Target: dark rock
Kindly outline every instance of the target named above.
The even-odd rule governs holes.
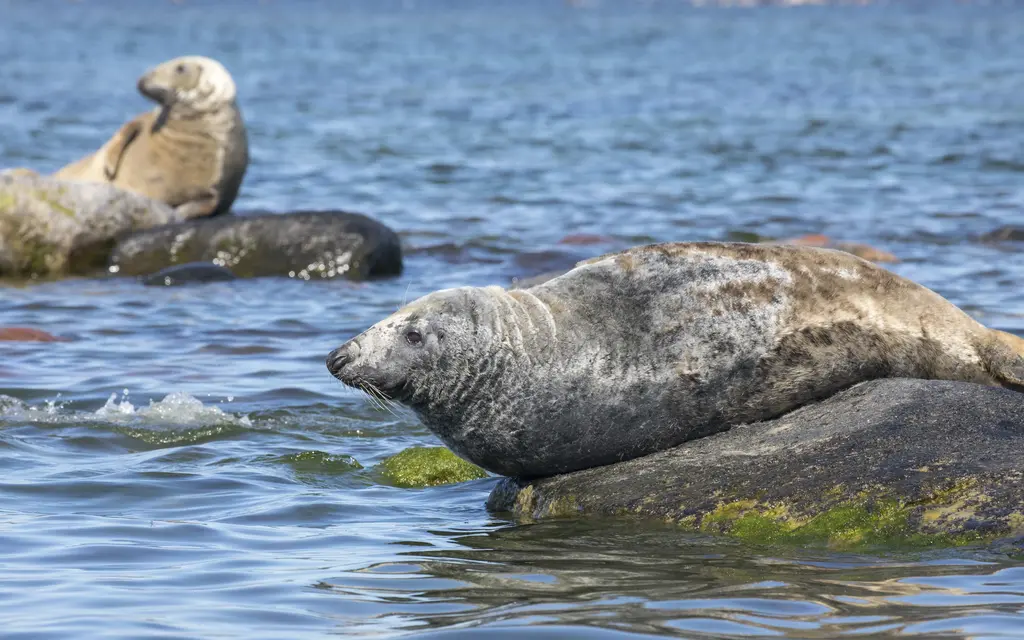
[[[819,403],[802,408],[776,420],[739,427],[643,458],[529,482],[504,479],[491,494],[488,507],[527,519],[584,515],[629,515],[661,519],[698,531],[727,533],[756,542],[826,542],[834,546],[960,544],[1020,534],[1024,528],[1024,393],[962,382],[886,379],[863,383]]]
[[[238,279],[231,271],[223,267],[207,262],[197,262],[168,267],[150,275],[140,278],[143,284],[149,286],[176,286],[233,280]]]
[[[1005,226],[984,234],[979,238],[984,242],[1024,242],[1024,227]]]
[[[402,271],[402,252],[398,236],[386,226],[360,214],[337,211],[301,211],[286,214],[227,215],[159,227],[124,237],[115,247],[110,259],[110,270],[121,275],[148,275],[173,265],[195,262],[207,262],[227,268],[237,277],[284,276],[309,280],[342,277],[357,280],[397,275]]]

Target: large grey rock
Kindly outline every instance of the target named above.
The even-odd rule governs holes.
[[[132,234],[119,242],[111,255],[111,270],[122,275],[148,275],[174,265],[206,261],[226,268],[239,277],[285,276],[303,279],[325,279],[341,277],[357,280],[401,274],[402,253],[399,237],[386,226],[360,214],[336,211],[302,211],[284,214],[230,215],[188,221]]]
[[[825,541],[834,545],[883,544],[956,544],[1024,533],[1024,393],[962,382],[886,379],[867,382],[772,421],[743,426],[638,459],[525,483],[505,478],[490,495],[489,508],[512,512],[524,519],[582,515],[639,516],[671,521],[694,530],[729,533],[755,541]]]
[[[106,184],[58,180],[25,172],[0,173],[0,277],[13,278],[47,277],[88,273],[104,267],[117,236],[127,232],[175,222],[179,219],[172,208],[163,203]]]

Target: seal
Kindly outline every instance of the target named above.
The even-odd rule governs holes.
[[[160,105],[153,111],[141,114],[125,124],[97,151],[53,173],[57,179],[112,183],[118,187],[164,202],[176,208],[182,218],[216,215],[229,210],[239,191],[248,163],[248,146],[246,130],[236,99],[236,86],[228,71],[216,60],[199,56],[186,56],[167,61],[147,71],[138,81],[138,92]]]
[[[568,273],[531,288],[467,287],[437,291],[413,302],[337,348],[327,357],[328,370],[344,383],[405,404],[455,453],[492,472],[525,478],[551,475],[632,459],[740,425],[773,418],[867,380],[894,377],[966,381],[1024,391],[1024,349],[1008,335],[988,329],[933,291],[850,254],[823,248],[732,243],[670,243],[643,246],[585,261]]]

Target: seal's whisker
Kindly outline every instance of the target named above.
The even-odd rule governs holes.
[[[372,385],[362,381],[359,385],[360,389],[364,392],[377,410],[385,410],[380,399],[372,389]]]
[[[378,401],[383,408],[397,418],[399,417],[394,408],[395,403],[390,397],[377,387],[371,383],[366,383],[375,395]]]
[[[367,387],[365,383],[360,383],[359,387],[366,395],[377,410],[383,410],[379,400]]]

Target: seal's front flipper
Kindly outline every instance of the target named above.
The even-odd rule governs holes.
[[[175,209],[177,214],[184,219],[189,219],[209,216],[216,210],[219,200],[219,194],[214,188],[208,188],[202,190],[193,197],[178,205]]]
[[[36,171],[32,169],[23,167],[17,167],[5,170],[0,170],[0,176],[23,177],[27,177],[31,178],[40,177],[40,174]]]
[[[138,136],[142,130],[142,115],[123,125],[110,141],[110,145],[105,154],[104,161],[104,174],[109,181],[113,181],[116,176],[121,163],[129,146]]]

